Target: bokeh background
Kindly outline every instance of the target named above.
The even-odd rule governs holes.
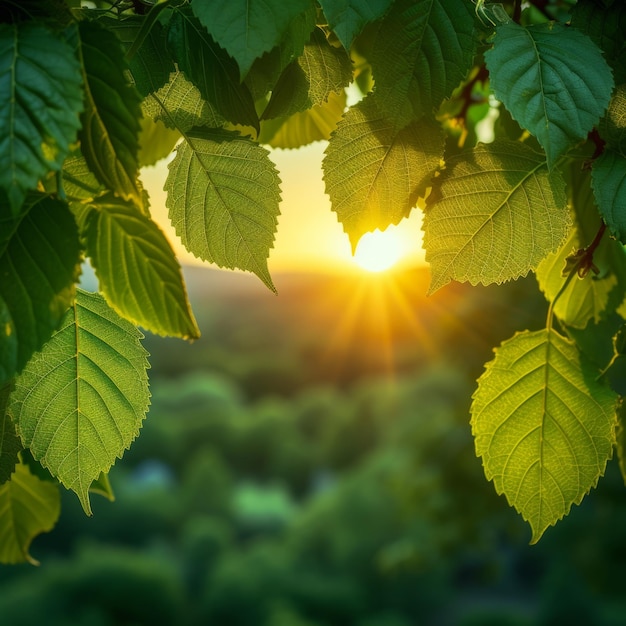
[[[418,626],[625,625],[626,611],[623,576],[626,559],[626,493],[615,459],[597,488],[535,546],[529,546],[530,530],[486,480],[474,452],[469,421],[471,394],[493,347],[517,331],[545,324],[546,305],[532,277],[494,288],[451,285],[427,298],[428,270],[420,261],[419,226],[414,217],[401,227],[415,250],[391,271],[375,275],[350,268],[350,247],[324,197],[319,168],[323,144],[306,151],[274,154],[284,180],[282,216],[270,266],[279,295],[274,295],[251,275],[185,264],[185,278],[203,337],[193,344],[148,335],[144,343],[151,356],[152,406],[137,441],[109,473],[116,502],[92,495],[94,517],[86,519],[74,494],[64,492],[61,518],[55,530],[36,539],[30,551],[42,566],[0,566],[0,623],[4,626]],[[168,228],[162,188],[166,165],[144,172],[154,209]]]

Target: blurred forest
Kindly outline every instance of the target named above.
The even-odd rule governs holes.
[[[489,289],[453,285],[426,299],[426,271],[416,269],[378,276],[276,275],[277,298],[248,275],[187,268],[190,296],[203,336],[195,344],[149,336],[144,342],[151,355],[152,407],[137,441],[110,473],[116,503],[92,495],[94,518],[85,518],[75,495],[65,492],[59,526],[33,543],[32,552],[42,566],[0,566],[0,622],[9,626],[211,625],[216,626],[481,626],[587,624],[606,626],[626,624],[626,603],[622,588],[622,559],[626,557],[626,495],[615,459],[598,489],[535,546],[529,546],[530,530],[487,481],[473,450],[468,411],[475,380],[496,345],[518,329],[542,326],[547,308],[532,278]]]

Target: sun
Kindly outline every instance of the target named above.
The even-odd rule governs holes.
[[[396,265],[401,258],[403,250],[403,243],[395,231],[390,228],[382,232],[378,229],[372,232],[366,233],[360,240],[357,246],[354,257],[354,262],[363,269],[375,273],[382,272]]]

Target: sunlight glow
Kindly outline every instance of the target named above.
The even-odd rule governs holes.
[[[382,232],[378,229],[373,232],[367,233],[360,240],[354,256],[354,261],[362,268],[371,272],[381,272],[391,268],[400,260],[403,250],[402,242],[394,230],[390,228]]]

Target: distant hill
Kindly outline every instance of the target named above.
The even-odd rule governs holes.
[[[534,310],[544,306],[532,279],[497,288],[472,287],[453,283],[431,296],[426,296],[429,280],[428,269],[419,267],[379,275],[360,273],[349,274],[281,273],[274,275],[278,295],[271,292],[255,277],[249,274],[189,266],[184,268],[190,299],[203,336],[192,345],[180,340],[146,337],[145,345],[152,355],[153,376],[175,377],[190,369],[208,369],[235,378],[252,397],[272,390],[280,394],[289,394],[307,385],[320,383],[347,384],[364,376],[396,375],[422,368],[435,360],[464,358],[465,368],[480,368],[491,356],[492,347],[518,329],[525,328]]]

